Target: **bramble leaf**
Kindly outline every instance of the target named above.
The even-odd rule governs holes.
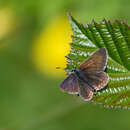
[[[69,20],[72,27],[73,33],[71,47],[72,48],[69,54],[66,56],[68,60],[68,63],[66,68],[66,72],[68,73],[70,72],[72,68],[76,68],[95,51],[99,48],[105,47],[107,49],[108,53],[108,60],[106,70],[105,70],[108,74],[110,79],[108,84],[106,88],[103,90],[94,95],[92,102],[93,101],[97,103],[101,103],[105,106],[118,107],[126,108],[130,109],[130,26],[121,21],[117,20],[113,22],[109,21],[105,19],[98,23],[93,20],[92,23],[84,25],[79,23],[68,13]]]

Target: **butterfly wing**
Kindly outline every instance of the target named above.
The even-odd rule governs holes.
[[[88,59],[79,66],[79,70],[82,70],[88,72],[103,71],[105,68],[107,60],[107,53],[105,48],[102,48],[97,51],[91,56],[90,57],[89,59]]]
[[[86,101],[90,101],[93,97],[93,92],[89,85],[81,81],[80,80],[79,87],[79,94],[82,98],[82,99]]]
[[[77,78],[74,74],[71,74],[61,83],[60,88],[64,91],[66,91],[70,94],[78,94],[78,88],[79,86]]]
[[[97,91],[104,88],[107,84],[109,79],[109,77],[106,73],[102,71],[103,72],[99,71],[101,72],[96,72],[86,73],[84,76],[85,80],[93,87],[93,89]]]

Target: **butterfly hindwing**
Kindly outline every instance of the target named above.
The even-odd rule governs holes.
[[[109,79],[109,77],[105,72],[101,71],[99,72],[89,72],[85,74],[84,73],[84,77],[86,80],[94,89],[95,90],[97,91],[104,88],[107,84]]]
[[[81,81],[80,80],[79,87],[79,95],[84,99],[82,100],[89,101],[91,100],[93,96],[93,92],[89,85]]]
[[[78,94],[78,88],[79,86],[77,78],[74,74],[71,74],[61,83],[60,88],[64,91],[66,91],[70,94]]]
[[[107,53],[105,48],[102,48],[97,51],[91,56],[90,57],[89,59],[88,59],[79,66],[79,69],[87,72],[103,71],[104,71],[106,65],[107,59]]]

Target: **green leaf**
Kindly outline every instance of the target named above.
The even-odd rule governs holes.
[[[87,25],[80,24],[68,13],[69,20],[72,27],[73,32],[73,36],[72,37],[73,41],[71,44],[71,48],[72,48],[70,52],[66,57],[68,58],[68,63],[66,68],[66,72],[68,73],[70,72],[72,68],[76,68],[96,50],[99,48],[105,47],[107,49],[108,53],[108,59],[107,66],[105,71],[108,73],[110,79],[109,80],[107,87],[103,90],[99,92],[95,95],[94,96],[92,100],[93,101],[97,103],[101,103],[105,106],[111,107],[115,107],[130,108],[130,27],[126,24],[123,22],[116,20],[114,22],[108,21],[105,19],[98,23],[93,20],[91,24],[85,24]]]

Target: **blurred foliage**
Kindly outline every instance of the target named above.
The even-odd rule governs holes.
[[[62,56],[66,56],[69,53],[70,47],[69,43],[72,41],[70,36],[71,36],[72,33],[71,28],[68,21],[67,17],[61,17],[59,18],[55,18],[55,20],[50,23],[49,22],[49,27],[45,28],[43,33],[36,39],[34,45],[32,49],[32,59],[40,71],[50,75],[47,76],[59,77],[57,76],[61,77],[61,75],[65,74],[65,70],[64,72],[63,69],[56,69],[56,67],[66,68],[67,61],[65,57]],[[50,69],[45,69],[48,68]]]
[[[52,0],[48,1],[42,0],[35,1],[29,0],[0,0],[0,9],[9,9],[12,16],[13,13],[13,24],[10,33],[6,33],[0,40],[0,45],[5,46],[0,49],[0,73],[1,71],[0,80],[0,121],[0,129],[9,130],[44,130],[67,129],[73,129],[77,130],[82,129],[89,129],[93,130],[104,129],[116,129],[123,130],[121,129],[130,130],[129,121],[129,111],[109,109],[107,110],[103,108],[99,105],[94,105],[90,103],[83,102],[79,97],[70,95],[63,94],[59,89],[59,85],[65,75],[61,74],[61,78],[51,76],[51,74],[48,70],[48,74],[50,77],[44,74],[37,69],[36,68],[32,55],[32,48],[37,44],[35,40],[44,32],[45,28],[51,29],[49,28],[51,21],[55,21],[55,17],[61,17],[66,15],[66,10],[70,10],[76,17],[80,21],[84,22],[89,21],[93,19],[100,20],[104,17],[110,19],[121,18],[127,21],[127,23],[130,23],[130,16],[128,15],[130,2],[129,0],[111,0],[107,1],[103,0],[65,0],[67,1],[59,0]],[[53,60],[49,56],[50,64],[54,64],[51,61]],[[53,45],[49,47],[52,50]],[[68,40],[66,40],[66,44],[68,44]],[[50,69],[48,66],[47,70]],[[57,49],[55,52],[59,51]],[[41,55],[42,58],[42,52]],[[63,57],[64,60],[64,54]]]

